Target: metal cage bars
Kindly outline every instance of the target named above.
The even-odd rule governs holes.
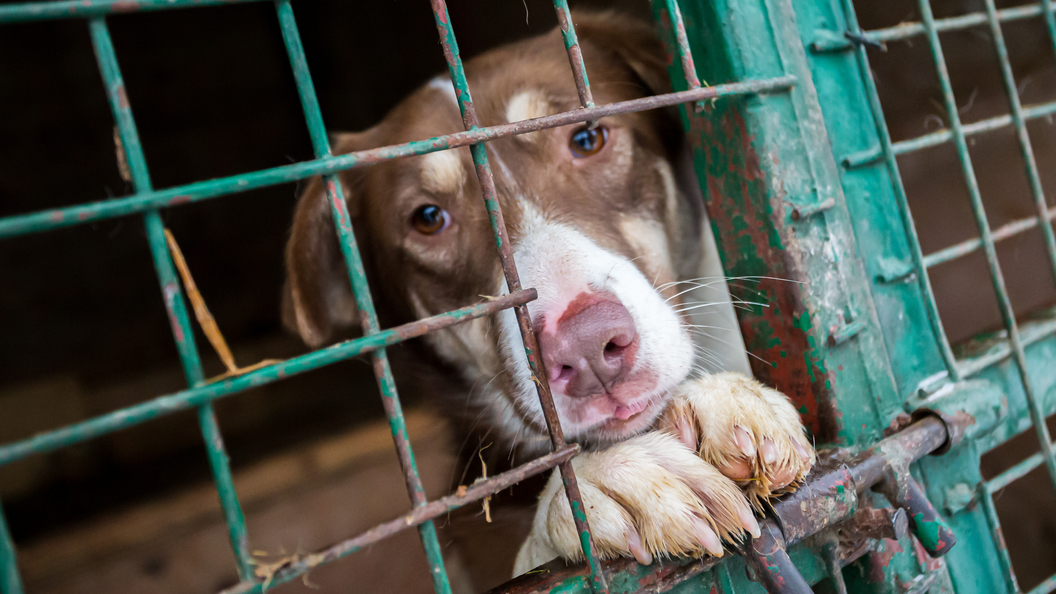
[[[1043,17],[1056,50],[1056,22],[1052,0],[1043,0],[1037,5],[998,10],[993,0],[985,0],[986,12],[939,20],[933,17],[929,0],[918,0],[923,21],[868,33],[859,30],[852,0],[842,1],[849,36],[823,38],[813,45],[818,52],[853,48],[882,146],[847,156],[842,162],[846,168],[860,167],[882,161],[889,171],[913,260],[901,273],[882,280],[893,281],[915,272],[925,301],[927,314],[946,366],[946,377],[957,382],[1011,356],[1018,370],[1032,424],[1042,450],[980,486],[984,511],[999,553],[998,558],[1009,592],[1020,592],[993,502],[993,494],[1044,463],[1056,488],[1056,456],[1026,359],[1025,347],[1056,332],[1056,323],[1034,324],[1028,333],[1020,333],[996,253],[995,242],[1041,225],[1050,262],[1056,272],[1056,245],[1052,225],[1056,210],[1048,208],[1026,126],[1028,120],[1056,113],[1056,102],[1024,108],[1019,99],[1000,23],[1031,17]],[[853,43],[854,39],[879,43],[925,35],[937,71],[950,129],[893,144],[885,120],[864,43]],[[955,145],[980,237],[945,248],[927,256],[923,256],[898,168],[897,156],[947,142]],[[984,252],[1008,338],[1002,348],[971,361],[956,359],[941,323],[927,272],[928,268],[980,250]],[[1012,114],[965,125],[961,123],[938,33],[982,25],[988,25],[1001,68],[1003,83]],[[1014,125],[1037,213],[1034,217],[1009,223],[996,230],[990,229],[968,149],[967,136]],[[1056,574],[1041,583],[1029,594],[1041,594],[1056,590]]]
[[[465,132],[333,157],[289,0],[275,0],[276,10],[316,158],[311,161],[157,191],[152,186],[104,16],[110,13],[220,4],[221,0],[84,0],[0,6],[0,23],[76,17],[87,18],[99,66],[133,178],[134,194],[130,197],[0,219],[0,238],[49,230],[91,221],[143,212],[150,246],[189,389],[0,447],[0,465],[90,439],[190,407],[196,407],[241,580],[232,592],[263,591],[264,583],[255,579],[248,551],[248,538],[211,400],[360,355],[370,354],[413,507],[410,513],[291,564],[269,578],[268,584],[279,584],[411,526],[418,527],[437,592],[451,592],[432,520],[451,510],[493,494],[526,477],[559,466],[580,532],[595,592],[608,589],[594,550],[570,462],[579,446],[566,444],[544,373],[539,372],[538,349],[525,304],[536,297],[534,289],[522,290],[509,246],[484,143],[492,139],[580,122],[594,122],[600,117],[722,97],[788,89],[796,80],[791,76],[702,88],[696,74],[676,0],[665,0],[690,90],[596,107],[566,1],[554,1],[582,110],[489,127],[479,126],[444,0],[430,0],[466,128]],[[364,336],[217,382],[206,384],[180,289],[165,243],[158,209],[322,175],[362,323]],[[493,300],[381,331],[336,172],[381,161],[469,145],[472,151],[509,292]],[[427,501],[419,479],[385,349],[393,344],[511,307],[515,309],[555,450],[550,454],[470,487],[465,494]],[[0,590],[6,594],[22,593],[13,542],[0,512]]]

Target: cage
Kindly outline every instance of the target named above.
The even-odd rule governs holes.
[[[112,112],[117,151],[100,139],[37,138],[8,150],[1,232],[4,269],[18,272],[5,285],[6,358],[18,381],[45,375],[51,335],[63,333],[65,323],[81,323],[80,336],[114,331],[125,345],[119,356],[151,361],[168,355],[143,328],[114,325],[128,309],[117,306],[93,326],[35,299],[48,249],[66,254],[58,272],[74,274],[81,300],[98,290],[91,268],[116,246],[79,230],[139,217],[165,306],[138,310],[169,322],[183,376],[128,382],[98,410],[55,396],[84,389],[68,378],[11,389],[0,400],[0,425],[18,437],[0,447],[0,466],[22,465],[20,477],[51,473],[51,495],[27,478],[31,495],[0,515],[0,589],[6,594],[23,592],[22,574],[35,572],[16,537],[63,500],[54,493],[102,454],[85,445],[139,425],[149,438],[127,444],[144,467],[167,459],[141,454],[140,445],[188,438],[187,426],[151,435],[149,427],[180,411],[196,415],[238,577],[199,587],[236,592],[262,591],[309,576],[392,535],[416,528],[424,551],[423,576],[440,593],[452,588],[435,525],[449,510],[481,501],[530,475],[559,467],[573,507],[579,497],[570,463],[579,446],[566,444],[544,380],[538,391],[549,425],[553,452],[459,493],[425,493],[433,458],[422,455],[430,421],[403,414],[386,352],[415,336],[508,308],[517,310],[530,363],[539,351],[526,314],[534,293],[520,286],[494,196],[485,144],[488,140],[638,110],[678,105],[727,276],[760,279],[750,287],[730,286],[735,299],[755,304],[737,314],[754,375],[791,396],[825,456],[806,487],[776,504],[763,534],[728,559],[676,560],[641,567],[631,559],[600,563],[591,551],[588,513],[580,518],[586,565],[552,564],[500,587],[500,592],[751,591],[1013,592],[1055,590],[1056,460],[1047,420],[1056,406],[1054,279],[1056,256],[1052,115],[1055,111],[1056,6],[1051,1],[999,4],[994,0],[872,3],[849,0],[654,1],[651,10],[669,54],[674,93],[611,105],[595,105],[566,1],[524,9],[560,23],[582,109],[525,122],[480,127],[465,78],[455,28],[481,14],[432,0],[432,24],[424,8],[342,7],[349,23],[362,14],[440,33],[441,50],[426,59],[405,43],[386,44],[369,68],[422,62],[418,68],[446,67],[461,97],[465,132],[333,157],[322,115],[342,110],[319,101],[309,67],[328,50],[302,34],[289,0],[219,8],[213,0],[61,1],[0,5],[0,19],[20,42],[82,77],[91,52],[106,93],[84,99]],[[254,483],[235,483],[215,409],[289,377],[356,357],[368,357],[412,505],[385,523],[274,558],[255,556],[241,501]],[[199,345],[163,229],[182,224],[161,214],[198,209],[182,223],[187,230],[207,225],[214,207],[219,235],[234,232],[232,243],[253,243],[249,201],[220,214],[221,197],[259,191],[320,175],[330,180],[333,212],[363,323],[363,335],[305,355],[275,343],[245,354],[289,357],[233,377],[209,380]],[[472,148],[510,291],[506,296],[396,328],[380,328],[335,173],[374,162],[465,146]],[[223,145],[180,153],[141,143],[132,105],[142,96],[219,83],[224,71],[199,85],[172,68],[154,70],[155,56],[122,56],[120,43],[173,45],[149,32],[164,19],[184,19],[185,34],[229,36],[228,52],[250,47],[236,68],[275,69],[288,60],[286,95],[267,85],[281,107],[300,104],[309,134],[293,164],[275,165],[273,155],[259,155],[255,165],[164,169],[168,179],[153,182],[145,162],[223,160]],[[115,162],[127,169],[129,195],[85,201],[76,183],[21,174],[66,141],[115,187],[123,187]],[[28,139],[45,117],[73,123],[61,85],[47,88],[26,62],[8,73],[8,99],[16,106],[20,76],[52,102],[10,128]],[[94,477],[100,499],[147,476],[173,485],[194,472]],[[262,413],[277,427],[304,403],[279,394],[280,403]],[[62,346],[85,369],[103,365],[88,342]],[[149,123],[178,133],[196,114],[159,102],[186,119],[168,122],[163,108]],[[238,117],[239,97],[219,99],[212,123]],[[143,288],[143,276],[122,282],[119,268],[106,283],[117,291]],[[397,97],[432,71],[415,80],[391,80],[386,96]],[[58,185],[64,195],[41,204],[37,185]],[[474,42],[485,47],[505,39],[497,25]],[[213,561],[189,555],[180,562],[189,574]],[[323,418],[348,404],[337,400],[316,402]],[[315,446],[317,461],[351,442]],[[317,28],[327,17],[309,4],[302,7]],[[117,240],[142,249],[143,235],[124,233]],[[516,5],[503,11],[506,27],[523,16]],[[237,319],[243,302],[233,300],[221,320]],[[231,408],[223,425],[252,424]],[[362,128],[372,116],[359,114],[340,123]],[[258,37],[232,35],[243,18]],[[332,79],[356,60],[322,68]],[[53,545],[38,566],[62,562]],[[254,470],[272,477],[282,466],[260,463]],[[204,281],[220,287],[233,276],[226,271]],[[187,255],[200,263],[211,249],[204,244]],[[297,438],[276,438],[272,455]],[[265,267],[244,272],[276,279]],[[47,454],[48,466],[25,466]],[[148,559],[141,570],[164,572]],[[246,327],[261,316],[243,312]],[[200,52],[198,61],[226,59]]]

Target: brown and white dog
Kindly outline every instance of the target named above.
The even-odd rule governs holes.
[[[722,554],[722,543],[759,530],[750,505],[797,484],[815,460],[796,411],[784,396],[739,374],[723,373],[687,379],[695,368],[694,326],[683,291],[699,285],[707,237],[701,200],[686,180],[680,127],[675,113],[659,110],[604,118],[595,130],[578,124],[489,142],[487,148],[522,285],[538,289],[538,300],[530,304],[546,370],[566,436],[591,450],[574,461],[599,554],[605,557],[632,555],[645,564],[657,555]],[[507,291],[468,148],[459,148],[343,172],[343,187],[378,305],[392,324],[458,308]],[[419,377],[444,377],[451,388],[438,388],[452,415],[469,419],[494,440],[527,454],[541,454],[548,443],[543,418],[512,311],[426,335],[429,354],[419,359]],[[286,322],[312,347],[325,343],[338,327],[353,324],[357,315],[320,180],[313,180],[300,197],[287,252]],[[495,50],[465,63],[481,122],[492,126],[575,109],[580,106],[558,30]],[[615,14],[573,15],[597,103],[606,104],[668,91],[665,53],[648,26]],[[334,135],[335,152],[342,153],[426,138],[462,130],[451,81],[442,76],[419,88],[371,130]],[[517,573],[560,555],[573,560],[580,555],[579,540],[556,473],[541,495],[531,534],[517,558]],[[743,357],[743,349],[726,346],[728,361]]]

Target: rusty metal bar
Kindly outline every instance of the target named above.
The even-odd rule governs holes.
[[[328,156],[300,163],[261,170],[256,172],[189,184],[160,191],[142,191],[132,196],[69,207],[0,218],[0,239],[144,212],[152,208],[171,207],[226,195],[333,173],[402,157],[415,156],[545,129],[589,121],[608,116],[672,106],[687,102],[730,96],[762,93],[786,90],[797,82],[793,75],[734,83],[647,97],[516,122],[472,129],[438,137],[350,153],[338,156]]]
[[[485,144],[479,143],[470,147],[500,259],[509,292],[520,290],[521,286],[489,162]],[[518,306],[515,312],[532,378],[535,385],[554,451],[563,449],[565,440],[546,374],[540,359],[540,351],[527,306]],[[445,0],[430,0],[443,51],[454,87],[465,128],[471,130],[479,128],[479,121],[471,95]],[[559,466],[576,527],[581,539],[584,556],[590,568],[593,587],[598,594],[608,591],[608,585],[595,552],[593,539],[573,468],[569,461]]]
[[[753,576],[772,594],[813,594],[813,591],[800,574],[787,554],[785,541],[779,529],[771,522],[763,522],[760,537],[751,540],[750,546],[743,556],[746,562],[753,572]]]
[[[701,82],[697,75],[683,18],[677,0],[665,0],[665,9],[670,19],[675,40],[677,53],[680,60],[686,84],[689,89],[693,90],[701,88]],[[699,113],[704,110],[704,100],[695,102],[695,111]]]
[[[791,546],[854,516],[857,510],[858,495],[886,481],[901,479],[911,463],[931,453],[945,450],[958,442],[969,422],[969,417],[945,419],[929,414],[898,433],[883,440],[847,463],[827,464],[834,470],[820,473],[798,491],[776,503],[773,508],[773,518],[759,523],[763,532],[781,536],[784,546]],[[605,568],[613,581],[624,580],[655,591],[664,592],[689,579],[720,564],[724,558],[707,557],[702,559],[676,559],[654,564],[654,570],[642,578],[637,561],[627,557],[605,562]],[[560,587],[562,592],[579,593],[588,591],[585,582],[586,570],[583,566],[567,567],[559,560],[545,566],[546,571],[522,575],[493,593],[540,594]],[[827,460],[820,460],[817,468],[826,467]],[[831,460],[840,460],[838,452]]]
[[[998,552],[998,560],[1005,578],[1007,592],[1021,593],[1007,547],[993,500],[993,492],[989,490],[988,485],[984,482],[979,494],[984,506],[984,511],[994,544]]]
[[[336,174],[323,175],[324,183],[341,251],[349,276],[364,336],[368,337],[380,333],[380,327],[342,189]],[[275,4],[281,32],[291,65],[316,159],[331,156],[331,149],[291,5],[289,0],[276,0]],[[384,347],[379,347],[371,355],[375,377],[409,495],[414,507],[424,507],[427,501],[407,432],[399,396]],[[423,521],[418,526],[419,535],[429,564],[434,590],[438,594],[451,594],[451,589],[435,527],[431,521]]]
[[[413,508],[408,514],[379,525],[359,535],[307,556],[278,571],[269,582],[269,586],[285,583],[306,573],[315,567],[346,556],[409,528],[421,525],[458,508],[493,495],[525,479],[550,469],[569,460],[580,451],[579,444],[570,444],[512,470],[475,483],[467,487],[464,494],[452,494]],[[265,591],[262,583],[242,583],[225,591],[221,594],[240,594]]]
[[[152,191],[152,183],[105,17],[97,16],[88,20],[90,36],[134,187],[138,191]],[[145,212],[144,221],[148,243],[182,367],[190,389],[204,384],[203,371],[180,287],[164,237],[164,227],[157,209]],[[203,402],[198,406],[197,415],[207,455],[240,578],[247,579],[252,575],[247,529],[234,486],[228,457],[220,429],[210,402]]]
[[[468,320],[481,317],[535,299],[535,289],[527,289],[483,303],[413,322],[367,336],[337,344],[282,362],[266,366],[243,375],[156,398],[146,402],[17,442],[0,446],[0,467],[36,454],[45,453],[82,442],[233,394],[364,354]]]
[[[0,7],[0,23],[23,22],[99,16],[116,13],[141,12],[179,8],[197,7],[257,1],[261,0],[62,0],[50,2],[34,2],[15,4]]]
[[[23,594],[24,590],[19,572],[15,547],[13,540],[10,534],[2,508],[0,508],[0,591],[4,594]]]
[[[586,109],[593,108],[595,105],[582,55],[582,51],[578,41],[567,0],[553,0],[559,26],[562,36],[580,101],[581,107]]]

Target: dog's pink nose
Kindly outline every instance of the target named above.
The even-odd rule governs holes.
[[[618,300],[584,295],[571,302],[553,330],[545,331],[540,335],[540,345],[549,380],[571,397],[583,397],[612,392],[612,388],[627,375],[633,365],[638,344],[636,328],[630,313]]]

